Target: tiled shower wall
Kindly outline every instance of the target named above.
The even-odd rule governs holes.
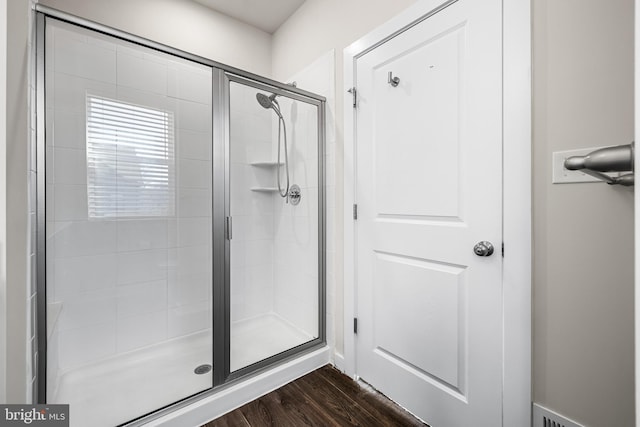
[[[65,24],[49,23],[47,33],[47,256],[49,326],[49,376],[54,379],[56,370],[67,370],[111,356],[209,328],[211,324],[211,69],[168,57],[129,44],[72,28]],[[93,95],[170,112],[175,120],[175,156],[172,164],[175,177],[175,214],[161,217],[97,219],[88,217],[86,134],[86,94]]]

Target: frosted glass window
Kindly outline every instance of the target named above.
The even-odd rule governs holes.
[[[175,216],[175,207],[174,116],[171,112],[100,97],[87,95],[87,168],[88,214],[90,219],[132,217],[158,217]]]

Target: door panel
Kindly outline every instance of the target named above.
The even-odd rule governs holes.
[[[388,254],[376,253],[374,269],[376,279],[374,283],[374,312],[379,314],[375,317],[373,326],[379,352],[385,357],[402,365],[414,364],[413,368],[448,387],[459,389],[460,367],[464,372],[464,343],[463,339],[464,311],[459,308],[464,302],[464,268],[434,263],[426,260]],[[398,324],[402,325],[405,333],[399,334],[396,328]],[[407,340],[405,336],[420,337],[417,341]]]
[[[376,65],[373,69],[373,87],[376,97],[373,120],[381,124],[375,128],[375,164],[380,182],[376,189],[376,208],[378,213],[384,215],[408,215],[430,217],[459,217],[459,138],[460,118],[459,87],[461,58],[464,34],[464,29],[459,28],[444,34],[390,60]],[[399,86],[393,87],[387,83],[387,73],[391,70],[402,77]],[[419,189],[421,197],[406,197],[405,189]],[[437,141],[437,145],[428,142]]]
[[[497,251],[492,257],[477,257],[472,250],[476,241],[489,240],[498,248],[501,243],[502,212],[501,131],[501,4],[496,0],[481,3],[460,0],[357,59],[356,78],[359,99],[357,113],[357,175],[356,194],[359,210],[357,229],[357,371],[362,378],[434,427],[479,425],[496,426],[501,424],[502,344],[501,256]],[[388,83],[388,72],[401,79],[397,87]]]

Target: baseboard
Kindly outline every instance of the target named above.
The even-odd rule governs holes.
[[[585,427],[585,426],[567,418],[549,409],[535,403],[533,405],[533,427]]]
[[[344,373],[345,371],[345,360],[343,355],[339,353],[335,352],[333,354],[333,358],[334,366],[339,370]]]

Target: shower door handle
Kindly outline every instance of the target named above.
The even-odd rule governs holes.
[[[226,216],[226,231],[227,239],[230,240],[232,239],[232,217],[228,216],[227,218]]]

